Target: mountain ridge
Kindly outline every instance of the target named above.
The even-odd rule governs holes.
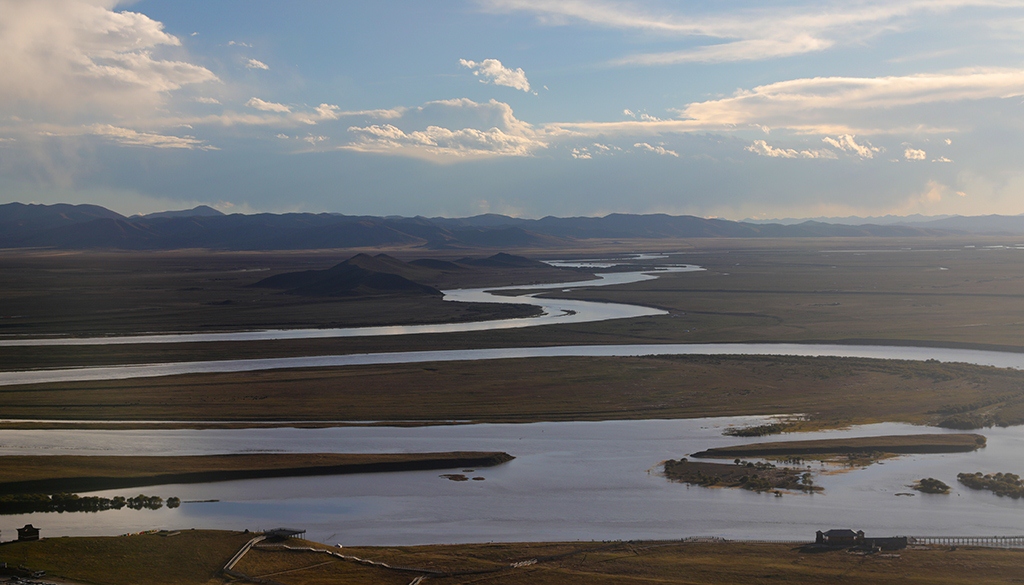
[[[186,210],[127,217],[97,205],[44,205],[11,203],[0,205],[0,248],[24,248],[158,250],[197,248],[229,250],[283,250],[405,246],[429,249],[448,249],[556,247],[576,240],[605,239],[826,237],[907,237],[982,234],[1024,234],[1024,216],[955,216],[932,219],[917,216],[905,224],[839,224],[809,220],[794,224],[742,222],[684,215],[612,213],[603,217],[545,217],[538,219],[521,219],[491,213],[465,218],[356,216],[332,213],[224,214],[204,206]]]

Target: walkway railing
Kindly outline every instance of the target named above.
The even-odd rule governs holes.
[[[958,545],[992,547],[1007,548],[1024,547],[1024,536],[992,536],[988,537],[978,536],[913,536],[908,538],[908,544],[915,545],[931,544],[942,545]]]

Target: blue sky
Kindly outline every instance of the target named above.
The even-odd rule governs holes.
[[[0,0],[0,201],[97,203],[127,214],[208,204],[227,212],[331,211],[349,214],[455,216],[492,212],[528,217],[662,212],[731,218],[868,215],[1024,213],[1024,2],[985,0],[801,2],[639,2],[592,0],[478,0],[345,2]]]

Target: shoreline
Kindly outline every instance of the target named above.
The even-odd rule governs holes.
[[[463,452],[393,454],[351,454],[329,453],[241,454],[189,456],[73,456],[63,455],[45,456],[26,455],[0,456],[1,477],[34,477],[30,479],[0,481],[0,494],[68,492],[83,492],[185,483],[207,483],[251,479],[433,470],[478,467],[492,467],[513,460],[513,456],[503,452]]]

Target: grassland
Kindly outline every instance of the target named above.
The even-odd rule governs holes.
[[[686,584],[780,583],[937,584],[943,585],[1008,583],[1019,580],[1024,551],[962,547],[903,550],[898,554],[854,555],[842,550],[819,552],[793,544],[718,543],[651,541],[596,543],[522,543],[399,547],[347,547],[340,549],[306,541],[290,540],[287,545],[316,549],[312,551],[285,550],[279,547],[253,548],[234,569],[249,576],[287,585],[356,584],[406,585],[420,575],[430,576],[425,582],[442,585],[478,583],[515,584],[673,583]],[[151,534],[115,537],[45,539],[37,542],[13,543],[0,546],[0,561],[46,571],[47,575],[95,585],[126,585],[134,582],[161,585],[208,585],[229,582],[218,571],[237,550],[254,535],[234,532],[185,530],[174,536]],[[325,550],[400,568],[386,568],[316,552]]]
[[[254,423],[370,420],[404,424],[428,424],[454,420],[502,422],[668,418],[796,413],[809,417],[789,430],[829,427],[884,421],[936,424],[954,412],[980,412],[1006,425],[1024,422],[1024,372],[972,365],[838,358],[743,356],[666,356],[628,358],[542,358],[480,362],[455,362],[175,376],[160,378],[0,387],[0,404],[6,417],[85,421],[126,420],[165,420],[197,423],[230,420]]]
[[[194,456],[0,456],[0,494],[17,493],[44,493],[90,491],[178,483],[201,483],[242,479],[379,472],[472,467],[490,467],[513,459],[508,454],[491,452],[445,452],[439,453],[364,454],[319,453],[273,453]]]
[[[663,307],[669,315],[617,321],[459,334],[347,339],[62,348],[0,348],[0,369],[120,363],[430,349],[568,344],[760,341],[892,343],[1024,350],[1024,250],[984,247],[1017,243],[1012,238],[966,237],[937,240],[882,238],[776,240],[705,240],[592,243],[592,249],[529,251],[530,257],[593,257],[604,253],[659,249],[678,253],[663,262],[688,262],[706,267],[707,271],[667,275],[657,280],[622,286],[584,289],[555,295]],[[0,253],[0,268],[11,283],[0,291],[0,332],[36,335],[46,333],[90,334],[166,330],[211,330],[274,327],[315,327],[482,318],[496,306],[472,308],[398,299],[352,300],[300,298],[246,286],[267,275],[288,270],[328,267],[352,251],[296,253],[217,253],[198,251],[151,253],[74,253],[7,251]],[[427,255],[424,251],[389,251],[407,260]],[[510,284],[509,275],[496,275],[490,285]],[[448,260],[468,252],[430,253]],[[522,275],[524,283],[541,279]]]
[[[168,537],[152,534],[112,537],[44,539],[36,542],[8,543],[0,547],[0,562],[6,562],[9,567],[23,566],[33,570],[45,570],[48,576],[62,577],[77,582],[98,585],[126,585],[142,583],[157,585],[216,584],[225,582],[220,576],[220,568],[253,535],[234,532],[199,530],[186,530],[175,536]]]

